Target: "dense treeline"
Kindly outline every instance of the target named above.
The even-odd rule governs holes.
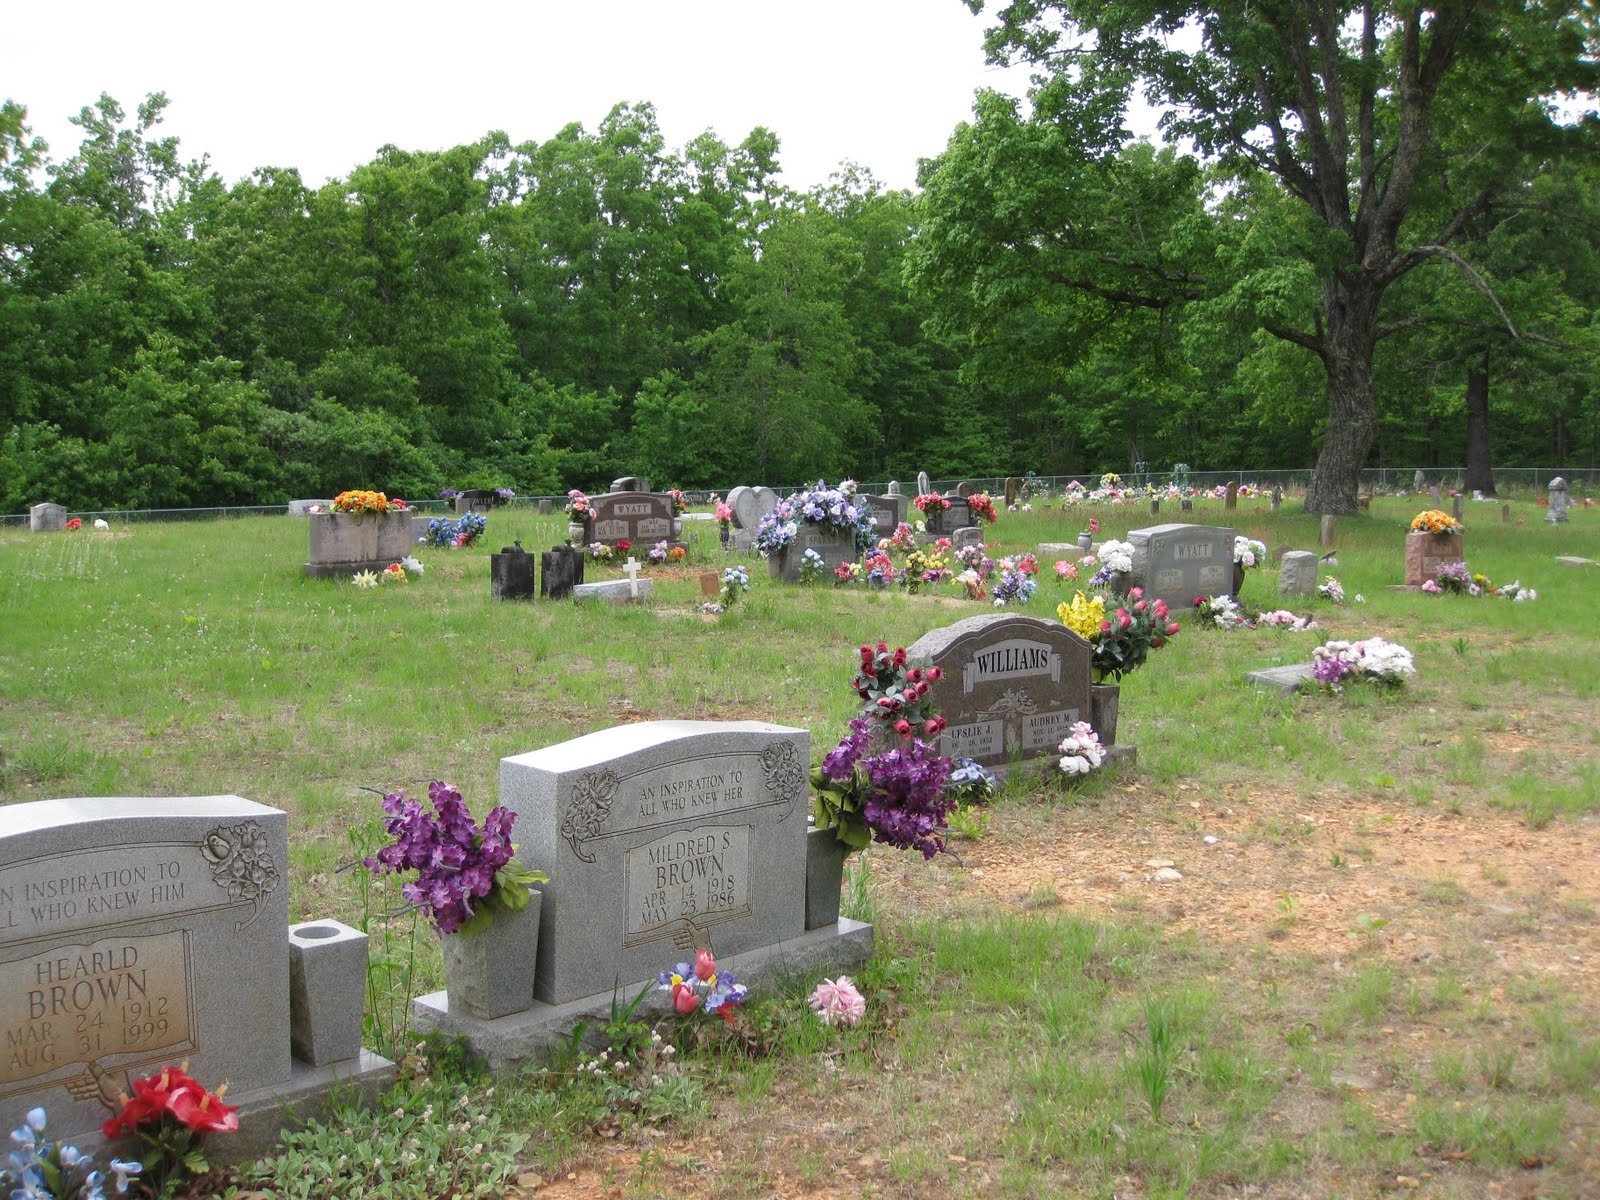
[[[678,150],[665,146],[650,105],[618,105],[593,132],[572,124],[547,142],[512,145],[500,134],[437,154],[386,148],[347,177],[313,189],[291,168],[264,168],[231,186],[156,133],[165,99],[155,95],[129,117],[107,96],[78,116],[83,144],[63,160],[32,140],[19,104],[0,108],[0,490],[5,512],[48,498],[77,508],[269,503],[367,485],[420,497],[446,486],[511,486],[524,493],[595,487],[624,472],[691,487],[829,478],[1085,471],[1186,462],[1196,468],[1311,466],[1327,419],[1313,356],[1262,331],[1258,309],[1310,310],[1318,283],[1301,263],[1279,259],[1277,241],[1305,236],[1271,178],[1223,181],[1192,158],[1136,143],[1098,159],[1078,156],[1004,97],[986,96],[914,194],[884,190],[857,168],[803,195],[778,186],[779,138],[759,127],[734,146],[707,132]],[[1516,218],[1473,222],[1459,252],[1472,271],[1416,272],[1395,300],[1409,311],[1452,309],[1456,321],[1421,324],[1384,343],[1375,363],[1380,423],[1373,463],[1460,463],[1465,452],[1468,395],[1491,412],[1496,462],[1595,461],[1600,425],[1596,236],[1560,214],[1594,205],[1593,183],[1572,167],[1525,180],[1531,204]],[[1021,210],[1103,239],[1105,292],[1059,287],[1059,254],[1095,254],[1007,224]],[[1162,303],[1123,303],[1115,243],[1166,289]],[[1193,286],[1195,261],[1253,287]]]

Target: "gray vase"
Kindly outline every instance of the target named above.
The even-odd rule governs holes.
[[[449,1012],[483,1020],[490,1020],[529,1009],[533,1003],[542,893],[531,889],[530,903],[523,912],[498,912],[486,926],[471,933],[442,935],[442,944]]]
[[[806,872],[805,929],[810,930],[838,924],[844,862],[848,849],[837,837],[832,829],[813,828],[808,831],[806,841]]]
[[[1090,706],[1090,722],[1103,746],[1110,747],[1115,744],[1117,729],[1120,689],[1118,684],[1096,684],[1091,685]]]

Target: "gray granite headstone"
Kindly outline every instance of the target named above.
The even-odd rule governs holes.
[[[1185,495],[1180,502],[1180,510],[1183,512],[1189,512],[1193,511],[1193,501],[1191,497]]]
[[[761,516],[753,511],[755,506],[751,488],[740,485],[728,490],[726,502],[732,513],[732,524],[735,529],[751,529]],[[751,518],[750,523],[746,524],[746,517]]]
[[[1130,531],[1127,540],[1134,546],[1132,576],[1144,586],[1148,595],[1162,599],[1173,609],[1189,609],[1198,595],[1212,596],[1232,593],[1234,529],[1204,525],[1172,523]]]
[[[1455,520],[1461,521],[1464,513],[1464,501],[1462,496],[1458,493],[1452,497],[1452,515]]]
[[[500,553],[490,555],[491,597],[497,600],[533,599],[538,593],[536,574],[537,558],[525,551],[518,540],[513,546],[503,548]]]
[[[963,480],[958,482],[954,489],[954,495],[961,497],[965,497],[971,495],[974,490],[973,485],[968,481]]]
[[[1076,561],[1082,558],[1086,552],[1083,548],[1075,543],[1048,542],[1039,544],[1037,548],[1037,556],[1041,564],[1052,564],[1058,560]]]
[[[32,1106],[46,1106],[54,1138],[97,1129],[108,1114],[99,1097],[114,1098],[126,1075],[142,1076],[187,1059],[193,1076],[212,1086],[227,1081],[234,1092],[287,1083],[290,1077],[287,834],[287,814],[231,795],[156,799],[105,798],[48,800],[0,808],[0,1005],[7,1039],[0,1061],[0,1121],[17,1125]]]
[[[908,497],[891,493],[883,495],[864,494],[857,497],[857,504],[864,504],[872,517],[876,534],[880,537],[887,537],[893,535],[899,523],[905,521],[909,503]]]
[[[536,996],[548,1004],[611,991],[616,982],[646,979],[706,946],[722,958],[803,934],[810,733],[758,722],[657,721],[622,726],[502,760],[500,800],[515,813],[519,858],[552,876],[543,890]]]
[[[1310,596],[1315,594],[1318,566],[1318,556],[1312,552],[1298,551],[1288,551],[1282,556],[1278,585],[1280,594],[1292,596]]]
[[[1271,497],[1271,511],[1278,512],[1281,505],[1283,494],[1281,486],[1275,485],[1272,490]]]
[[[898,497],[902,495],[902,487],[899,481],[895,480],[891,480],[887,485],[886,494],[890,496]]]
[[[1159,514],[1160,506],[1160,499],[1153,497],[1150,500],[1150,515],[1155,516]]]
[[[1237,508],[1238,494],[1238,483],[1231,481],[1227,485],[1225,495],[1225,511],[1235,511]]]
[[[1072,723],[1090,719],[1092,650],[1089,644],[1059,622],[1017,614],[1002,613],[968,618],[927,634],[906,649],[912,665],[941,667],[944,677],[932,687],[933,708],[949,722],[938,741],[943,755],[970,757],[993,769],[1015,761],[1053,757]]]
[[[1008,508],[1012,505],[1018,503],[1019,487],[1019,481],[1014,477],[1006,477],[1004,483],[1004,494],[1005,502]]]
[[[641,477],[625,476],[612,480],[609,491],[618,493],[629,492],[650,492],[649,481]]]
[[[29,511],[29,527],[31,532],[58,532],[64,530],[68,511],[62,506],[52,503],[46,502],[31,507]]]
[[[925,471],[919,471],[917,478],[917,495],[923,495],[928,494],[931,490],[931,481],[928,475]]]
[[[949,535],[953,549],[957,550],[970,546],[983,547],[985,543],[983,532],[981,528],[974,526],[963,526],[952,531]]]
[[[1413,491],[1421,492],[1426,485],[1426,479],[1423,471],[1419,468],[1415,472],[1413,480]]]
[[[547,516],[552,514],[553,510],[553,502],[550,497],[540,498],[537,502],[537,511],[540,516]]]
[[[325,499],[297,499],[288,502],[288,515],[295,516],[305,516],[310,515],[313,508],[326,512],[331,506],[331,500]]]
[[[831,572],[842,563],[856,561],[857,553],[854,530],[822,525],[802,520],[797,526],[795,540],[781,552],[768,557],[769,578],[797,581],[801,578],[806,549],[814,550],[823,560],[818,577],[832,583]]]
[[[1560,476],[1553,478],[1548,486],[1548,498],[1549,506],[1545,517],[1546,523],[1567,523],[1569,519],[1567,511],[1568,507],[1568,483]]]
[[[415,542],[413,514],[406,510],[391,510],[387,512],[362,514],[332,513],[308,515],[310,559],[302,568],[307,576],[315,578],[348,577],[362,571],[380,571],[410,555]]]

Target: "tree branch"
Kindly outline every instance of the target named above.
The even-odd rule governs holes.
[[[1267,322],[1263,322],[1263,329],[1274,336],[1312,351],[1326,364],[1328,360],[1328,349],[1324,339],[1301,331]]]

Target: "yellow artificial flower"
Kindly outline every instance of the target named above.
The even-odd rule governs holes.
[[[1457,532],[1463,527],[1448,513],[1436,509],[1425,511],[1417,515],[1411,523],[1410,530],[1437,534]]]
[[[1086,640],[1093,640],[1100,632],[1100,627],[1104,617],[1105,603],[1103,598],[1097,595],[1092,598],[1082,591],[1078,591],[1070,603],[1064,602],[1057,606],[1057,615],[1063,624]]]

